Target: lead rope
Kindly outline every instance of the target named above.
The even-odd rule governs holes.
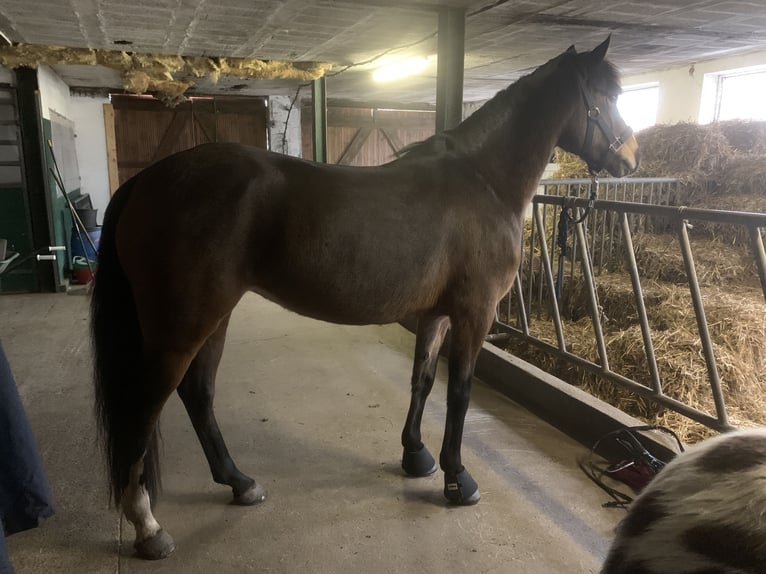
[[[558,225],[557,245],[560,249],[560,254],[558,262],[557,277],[555,288],[556,297],[560,306],[562,299],[564,268],[565,258],[574,255],[572,250],[568,245],[569,224],[576,225],[585,221],[594,206],[597,197],[599,181],[597,175],[593,170],[589,170],[591,177],[591,186],[588,204],[580,217],[575,219],[570,212],[571,208],[566,206],[562,207]]]
[[[603,507],[622,508],[626,510],[629,504],[633,501],[633,497],[610,486],[604,481],[605,477],[613,480],[617,480],[631,487],[635,494],[637,485],[642,490],[666,465],[665,461],[659,459],[649,452],[639,440],[636,435],[640,432],[653,431],[660,431],[669,435],[675,440],[679,454],[685,451],[683,444],[677,434],[670,429],[659,425],[643,425],[624,428],[609,432],[595,442],[588,455],[578,458],[578,464],[583,472],[597,485],[613,498],[610,502],[603,503]],[[625,450],[624,458],[610,464],[596,461],[597,451],[600,444],[611,438]]]

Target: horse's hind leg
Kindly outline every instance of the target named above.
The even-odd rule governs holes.
[[[242,473],[234,463],[229,453],[217,423],[213,408],[216,372],[222,355],[229,318],[227,315],[221,322],[216,332],[211,335],[196,355],[178,389],[178,393],[185,406],[208,462],[215,482],[231,486],[235,504],[250,505],[263,501],[266,496],[266,491],[252,479]]]
[[[149,559],[162,559],[175,550],[174,540],[163,530],[153,516],[151,507],[159,487],[159,475],[156,428],[161,410],[168,397],[178,385],[190,361],[190,354],[164,351],[144,351],[141,369],[143,376],[131,398],[132,412],[127,413],[130,418],[129,424],[124,427],[117,448],[130,461],[126,485],[118,497],[125,516],[134,526],[136,533],[134,546],[139,556]]]
[[[437,467],[432,455],[421,441],[421,424],[424,406],[433,386],[440,349],[449,328],[449,319],[445,316],[421,317],[418,323],[412,379],[412,390],[411,401],[405,425],[402,432],[402,441],[403,449],[402,468],[411,476],[427,476],[436,471]]]

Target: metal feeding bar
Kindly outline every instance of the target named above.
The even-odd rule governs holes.
[[[524,286],[521,272],[510,295],[498,308],[506,309],[504,317],[498,313],[492,340],[520,339],[579,368],[612,382],[720,432],[730,428],[714,346],[709,330],[688,231],[688,220],[744,226],[748,232],[750,250],[766,302],[766,254],[763,237],[766,226],[766,214],[691,208],[673,205],[678,199],[678,181],[671,178],[643,178],[624,180],[605,179],[599,183],[599,196],[589,217],[575,226],[560,252],[551,253],[547,245],[557,245],[557,220],[562,209],[584,209],[588,204],[589,179],[546,180],[541,183],[546,194],[534,197],[532,208],[531,231],[525,243],[522,264]],[[676,235],[685,270],[703,356],[716,412],[714,416],[665,394],[659,370],[633,242],[633,233],[650,231]],[[617,255],[621,267],[629,277],[649,375],[647,385],[612,370],[609,364],[597,288],[597,277],[615,261]],[[574,354],[566,345],[562,313],[565,302],[556,297],[555,261],[570,265],[566,276],[571,285],[579,271],[583,284],[598,354],[598,362]],[[556,344],[546,341],[533,334],[532,319],[541,320],[546,312],[555,329]],[[515,316],[518,325],[510,324]]]

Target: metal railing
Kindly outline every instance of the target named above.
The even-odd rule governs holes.
[[[745,226],[749,240],[749,248],[766,302],[766,256],[762,231],[766,228],[766,214],[698,209],[671,205],[678,197],[676,180],[652,178],[640,180],[602,180],[598,195],[605,198],[596,201],[588,217],[574,226],[571,250],[550,249],[557,244],[558,219],[564,208],[576,214],[587,207],[590,180],[555,180],[543,182],[549,195],[537,195],[533,200],[531,231],[525,241],[522,263],[514,288],[499,306],[491,341],[498,342],[511,338],[518,338],[585,371],[612,382],[709,427],[721,431],[731,429],[720,378],[689,238],[690,221]],[[633,243],[635,231],[672,232],[677,236],[715,409],[714,416],[666,394],[663,389]],[[617,259],[629,276],[646,358],[650,383],[646,385],[614,371],[610,367],[594,276],[614,265]],[[596,362],[568,351],[559,298],[555,286],[561,282],[563,274],[554,275],[554,263],[561,267],[568,266],[568,281],[573,280],[576,272],[587,293],[587,302],[598,358]],[[555,332],[555,345],[530,333],[530,323],[534,318],[541,319],[544,311],[552,321]]]

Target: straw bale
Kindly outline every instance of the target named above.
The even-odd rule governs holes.
[[[766,154],[766,122],[762,121],[738,120],[719,121],[717,125],[727,139],[732,148],[739,153],[757,155],[762,155]]]

